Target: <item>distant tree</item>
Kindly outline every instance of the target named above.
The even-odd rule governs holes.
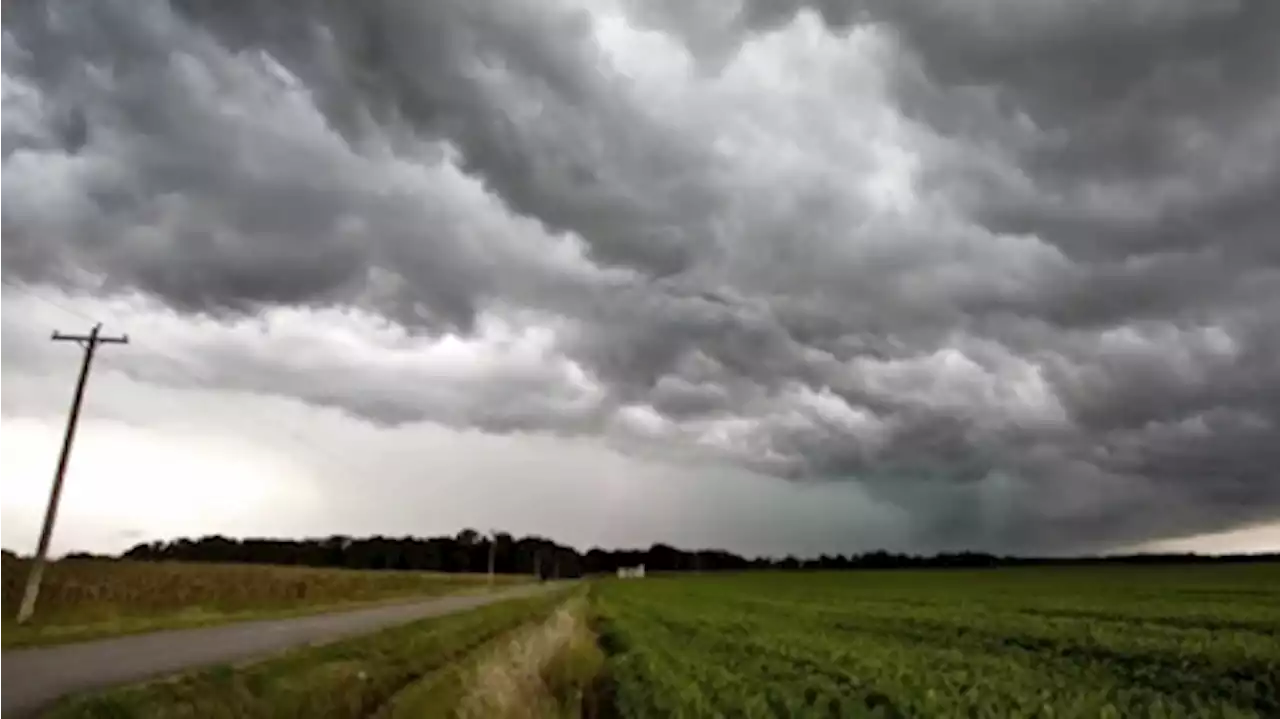
[[[644,549],[607,550],[596,547],[584,553],[539,536],[517,538],[501,532],[489,541],[474,530],[465,529],[454,536],[353,538],[339,535],[312,539],[230,538],[218,535],[141,543],[122,553],[123,559],[147,561],[241,562],[393,570],[419,570],[453,572],[487,572],[489,542],[495,541],[495,572],[569,578],[592,574],[612,574],[618,568],[645,564],[650,571],[670,572],[757,569],[889,569],[931,567],[972,569],[1002,566],[1103,564],[1166,564],[1200,562],[1238,563],[1280,561],[1280,553],[1210,557],[1187,554],[1141,554],[1120,556],[1055,558],[1001,557],[979,552],[942,553],[929,557],[895,554],[880,550],[854,556],[828,555],[805,559],[790,555],[780,560],[765,557],[747,558],[724,550],[706,549],[690,551],[659,543]],[[82,552],[67,556],[79,558],[97,556]],[[13,552],[5,551],[6,561],[18,558]]]
[[[71,552],[63,556],[62,559],[67,560],[115,560],[117,557],[110,555],[98,554],[90,552],[78,551]]]

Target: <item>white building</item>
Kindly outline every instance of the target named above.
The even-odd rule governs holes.
[[[619,567],[617,570],[617,574],[618,578],[645,578],[645,566],[642,564],[634,567]]]

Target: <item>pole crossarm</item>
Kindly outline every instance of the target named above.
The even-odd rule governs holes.
[[[118,337],[103,336],[99,336],[95,339],[87,335],[69,335],[60,333],[55,331],[52,336],[52,341],[75,341],[83,347],[91,340],[97,344],[128,344],[129,340],[127,335],[122,335]]]

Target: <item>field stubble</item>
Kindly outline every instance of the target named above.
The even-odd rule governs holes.
[[[30,562],[5,557],[3,567],[3,646],[10,647],[87,639],[136,632],[334,610],[369,603],[482,590],[486,587],[487,575],[394,571],[380,571],[262,565],[92,560],[63,560],[47,565],[35,614],[29,625],[13,625]],[[495,580],[503,585],[526,581],[526,577],[497,576]]]

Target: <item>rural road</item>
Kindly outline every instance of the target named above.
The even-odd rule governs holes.
[[[28,715],[64,694],[150,678],[161,674],[211,664],[238,661],[269,654],[302,645],[332,641],[415,620],[479,607],[500,600],[528,596],[562,587],[562,583],[522,586],[492,594],[436,597],[426,600],[287,619],[254,621],[202,628],[164,631],[87,642],[26,649],[6,650],[0,654],[2,716],[7,717]]]

